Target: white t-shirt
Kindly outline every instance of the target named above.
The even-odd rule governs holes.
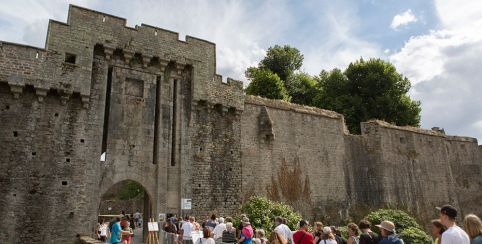
[[[283,224],[280,224],[273,230],[283,236],[289,243],[291,241],[293,244],[292,237],[292,232],[287,225]]]
[[[442,240],[441,244],[470,244],[470,240],[466,232],[458,226],[454,225],[446,230],[442,235]]]
[[[108,226],[106,224],[102,224],[99,229],[100,231],[100,236],[107,236],[108,230]]]
[[[199,238],[196,242],[195,244],[215,244],[215,242],[213,238]]]
[[[221,238],[224,230],[226,230],[226,224],[222,223],[217,225],[216,226],[213,231],[214,236],[214,240],[215,239]]]
[[[186,240],[191,240],[192,238],[192,232],[194,228],[193,224],[191,222],[187,221],[188,222],[183,223],[181,228],[183,229],[183,239]]]
[[[320,242],[318,243],[323,244],[337,244],[336,240],[328,239],[326,240],[320,240]]]

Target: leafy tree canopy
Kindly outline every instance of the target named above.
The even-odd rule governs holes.
[[[314,103],[316,106],[336,111],[343,114],[347,123],[348,129],[353,133],[360,134],[360,123],[372,119],[379,119],[402,126],[406,125],[415,126],[419,126],[420,120],[420,102],[411,100],[407,93],[410,88],[410,81],[405,77],[398,73],[393,65],[386,61],[379,59],[370,59],[367,61],[361,59],[353,63],[343,72],[337,68],[331,71],[322,71],[318,77],[320,93],[316,97]]]
[[[250,68],[247,72],[248,77],[251,81],[246,90],[246,94],[251,95],[256,95],[272,99],[280,99],[289,101],[290,99],[282,80],[280,79],[278,75],[267,69],[262,69]]]
[[[316,95],[318,91],[316,88],[316,81],[313,77],[306,73],[302,72],[298,73],[295,73],[288,77],[288,81],[285,83],[288,93],[291,98],[291,102],[299,104],[308,105],[313,105],[313,100]]]
[[[138,196],[139,195],[144,194],[144,188],[138,183],[134,181],[130,180],[128,180],[128,181],[119,193],[119,198],[122,200],[127,200],[132,199]]]
[[[343,71],[339,69],[334,69],[330,71],[322,71],[319,76],[314,77],[302,72],[296,72],[301,68],[303,61],[303,56],[298,49],[287,45],[283,46],[276,45],[269,48],[265,58],[259,63],[258,67],[247,68],[246,75],[251,82],[245,92],[250,95],[256,95],[272,99],[281,99],[299,104],[314,106],[335,111],[344,115],[347,126],[351,133],[360,134],[360,123],[374,119],[380,119],[401,126],[419,126],[421,109],[420,102],[411,100],[407,93],[410,88],[410,81],[405,77],[396,71],[395,67],[390,63],[381,59],[358,60],[352,63]]]
[[[270,47],[267,52],[265,57],[259,64],[259,69],[268,69],[279,76],[281,80],[286,81],[291,74],[302,67],[304,57],[299,50],[295,48],[288,45],[281,46],[276,44],[274,47]]]

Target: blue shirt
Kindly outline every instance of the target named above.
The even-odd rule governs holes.
[[[388,236],[383,237],[383,239],[378,243],[381,244],[404,244],[403,240],[399,239],[397,235],[393,234]]]
[[[471,240],[471,244],[482,244],[482,235],[480,235]]]
[[[111,234],[111,243],[120,243],[121,241],[121,228],[119,220],[112,225]]]
[[[251,238],[247,239],[249,238],[245,238],[243,242],[243,244],[252,244],[252,236]],[[240,237],[245,237],[243,233],[241,231]]]

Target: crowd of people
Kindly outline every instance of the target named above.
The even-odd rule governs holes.
[[[403,240],[398,236],[395,222],[384,220],[374,226],[379,229],[380,236],[372,230],[372,223],[365,219],[356,224],[352,223],[347,224],[348,234],[348,239],[343,238],[335,226],[326,226],[321,222],[314,222],[311,226],[308,221],[303,219],[299,221],[297,230],[291,230],[286,223],[286,219],[281,216],[274,218],[274,229],[269,231],[270,235],[266,236],[267,230],[253,228],[247,215],[241,215],[241,222],[240,226],[234,226],[233,219],[229,217],[223,218],[212,215],[210,219],[198,223],[193,216],[187,216],[179,221],[175,215],[167,218],[163,228],[165,232],[178,236],[177,241],[184,244],[210,244],[225,243],[248,244],[404,244]],[[478,216],[471,214],[465,216],[463,229],[456,224],[457,211],[453,206],[445,205],[439,209],[439,219],[432,221],[432,232],[435,244],[482,244],[482,222]],[[196,237],[194,233],[203,233]]]
[[[103,242],[110,243],[128,244],[132,244],[131,240],[134,234],[134,229],[142,227],[142,218],[138,209],[134,214],[130,215],[126,214],[124,210],[120,215],[109,222],[106,222],[104,218],[97,225],[95,232],[97,239]]]

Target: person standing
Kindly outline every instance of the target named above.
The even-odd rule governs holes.
[[[121,241],[122,235],[126,235],[130,234],[130,232],[122,230],[121,227],[120,223],[120,219],[121,218],[117,217],[112,225],[111,230],[111,235],[110,242],[113,244],[121,244]]]
[[[262,229],[256,229],[255,234],[255,239],[254,237],[253,241],[257,241],[257,243],[262,244],[264,244],[268,242],[268,241],[265,237],[265,231]]]
[[[106,224],[105,220],[102,220],[99,230],[100,230],[100,241],[105,242],[107,241],[107,238],[109,230],[107,223]]]
[[[203,237],[198,239],[196,242],[196,244],[215,244],[215,242],[213,238],[211,238],[212,232],[211,233],[211,228],[209,226],[205,226],[203,229]]]
[[[135,225],[136,223],[137,227],[142,227],[140,226],[139,225],[139,220],[141,216],[140,211],[139,213],[139,209],[136,209],[138,210],[134,213],[133,218],[134,216]]]
[[[224,222],[224,218],[222,217],[218,218],[219,224],[216,225],[213,231],[214,239],[216,241],[218,241],[222,239],[223,232],[226,230],[226,224]]]
[[[441,223],[448,229],[442,234],[441,244],[470,244],[470,239],[466,232],[456,225],[457,209],[450,205],[443,205],[445,206],[435,208],[440,211],[439,215]]]
[[[279,233],[274,231],[272,231],[270,237],[268,241],[269,244],[288,244],[287,240]]]
[[[278,233],[289,243],[293,243],[293,237],[292,233],[290,229],[287,225],[282,222],[284,222],[283,217],[279,216],[275,218],[275,227],[274,231]]]
[[[322,229],[322,235],[319,243],[322,244],[337,244],[337,242],[335,236],[332,232],[331,228],[327,226]]]
[[[172,219],[170,218],[168,218],[165,223],[163,227],[163,230],[168,233],[171,233],[176,234],[177,232],[177,228],[174,224],[173,222],[172,224]]]
[[[322,238],[323,232],[323,226],[322,222],[314,222],[313,227],[313,235],[315,239],[314,242],[314,244],[318,244]],[[331,233],[331,230],[330,231]]]
[[[390,221],[384,220],[379,225],[375,225],[380,229],[380,231],[382,238],[379,243],[380,244],[404,244],[403,240],[400,239],[396,234],[395,228],[395,224],[394,223]]]
[[[361,232],[359,244],[378,244],[380,239],[378,235],[379,234],[377,234],[371,230],[371,223],[367,220],[361,220],[358,225],[359,228]]]
[[[253,234],[253,230],[248,218],[246,217],[242,219],[243,230],[242,228],[240,235],[240,239],[238,241],[239,244],[243,243],[244,244],[252,244]]]
[[[340,236],[342,235],[337,230],[335,226],[330,226],[330,228],[335,237],[335,239],[337,243],[338,244],[346,244],[346,240]]]
[[[468,214],[464,219],[464,228],[471,240],[471,244],[482,244],[482,223],[481,219],[477,216],[473,214]]]
[[[212,231],[213,231],[217,224],[216,221],[216,215],[214,214],[212,214],[211,218],[205,222],[205,226],[202,227],[206,227],[206,226],[210,228],[211,230]]]
[[[183,244],[193,244],[192,237],[192,232],[194,231],[194,227],[193,223],[194,221],[194,217],[190,216],[189,215],[188,221],[184,222],[181,227],[182,231]]]
[[[358,244],[359,242],[360,231],[358,226],[354,223],[350,223],[346,226],[348,227],[348,231],[349,237],[347,241],[347,244]]]
[[[438,219],[434,219],[436,220],[432,220],[432,225],[431,232],[434,237],[435,237],[434,244],[441,244],[441,237],[443,233],[446,229]]]
[[[299,229],[293,235],[293,240],[294,244],[312,244],[314,243],[314,239],[313,235],[309,232],[308,231],[309,224],[308,221],[304,220],[300,220],[299,225]]]
[[[231,222],[227,222],[226,225],[226,229],[222,234],[222,242],[225,243],[235,243],[237,242],[236,235],[236,230],[233,226],[233,223]]]

